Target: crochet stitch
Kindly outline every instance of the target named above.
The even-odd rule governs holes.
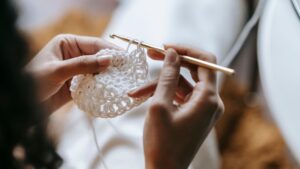
[[[144,49],[138,46],[137,48],[131,52],[111,49],[105,49],[101,50],[97,53],[97,57],[100,57],[104,55],[111,55],[112,57],[111,65],[103,72],[93,75],[92,74],[80,75],[73,77],[70,88],[72,98],[80,109],[96,117],[107,118],[112,118],[122,114],[143,103],[148,98],[133,99],[127,95],[128,92],[139,87],[148,82],[148,65]]]

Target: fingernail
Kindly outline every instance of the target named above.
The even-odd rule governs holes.
[[[148,53],[151,54],[157,53],[156,52],[156,50],[152,49],[148,49]]]
[[[173,50],[167,50],[167,53],[165,57],[165,61],[168,63],[172,63],[176,62],[177,56],[176,52]]]
[[[113,55],[100,55],[102,56],[97,56],[97,58],[98,62],[102,65],[110,65],[111,64],[112,56]]]
[[[128,96],[132,97],[135,93],[137,90],[138,89],[134,89],[130,90],[127,94],[128,94]]]

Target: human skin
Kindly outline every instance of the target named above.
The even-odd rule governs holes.
[[[107,48],[119,50],[124,50],[119,47],[102,39],[93,37],[81,36],[69,34],[63,34],[55,37],[29,62],[25,68],[26,71],[33,76],[37,84],[37,89],[40,102],[45,106],[47,112],[51,113],[53,112],[66,103],[71,100],[71,95],[69,90],[70,80],[73,76],[80,74],[89,74],[98,73],[106,69],[110,65],[111,56],[102,56],[97,58],[96,54],[99,50]],[[178,93],[182,96],[187,92],[193,88],[182,76],[182,90],[178,90]],[[182,102],[182,97],[177,97],[178,102]]]
[[[160,60],[164,59],[164,64],[158,82],[152,84],[138,89],[128,94],[133,97],[140,97],[144,95],[154,94],[146,118],[144,126],[144,143],[145,169],[187,169],[196,153],[208,134],[224,111],[224,105],[218,94],[216,84],[216,75],[214,71],[195,66],[181,61],[179,55],[186,55],[214,63],[216,63],[216,59],[213,55],[206,52],[182,46],[174,45],[166,45],[167,51],[165,56],[152,50],[147,52],[151,58]],[[178,95],[178,90],[183,82],[179,82],[180,76],[180,66],[184,66],[189,69],[196,84],[189,93],[185,93],[184,101],[179,104],[179,106],[174,104]]]
[[[106,56],[96,57],[96,53],[100,50],[105,48],[120,49],[119,47],[99,38],[83,36],[79,36],[70,34],[63,34],[55,37],[32,59],[26,67],[25,70],[34,77],[37,85],[39,99],[49,113],[53,112],[66,103],[71,100],[71,96],[69,88],[70,79],[74,76],[80,74],[91,74],[100,72],[106,69],[110,65],[111,56]]]
[[[224,108],[223,104],[217,92],[215,72],[199,67],[181,61],[179,55],[186,55],[215,63],[215,57],[211,54],[186,47],[173,45],[167,45],[168,52],[165,56],[153,50],[148,50],[148,55],[153,59],[164,60],[164,64],[159,79],[140,88],[128,94],[132,97],[142,97],[148,95],[153,95],[152,101],[145,119],[144,132],[144,145],[145,165],[147,169],[186,169],[190,163],[209,132],[223,112]],[[95,54],[100,50],[105,48],[122,49],[112,44],[98,38],[78,36],[74,35],[59,35],[50,41],[24,69],[31,74],[35,79],[37,83],[39,98],[44,104],[49,112],[53,112],[71,99],[69,88],[69,81],[73,76],[78,74],[97,73],[106,69],[110,65],[111,56],[102,56],[97,58]],[[179,72],[181,65],[189,69],[196,85],[192,86]],[[177,105],[173,104],[176,100]]]

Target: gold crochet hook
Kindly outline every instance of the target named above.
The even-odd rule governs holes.
[[[213,70],[222,72],[228,75],[232,75],[235,74],[235,70],[215,64],[198,59],[189,56],[181,55],[179,56],[185,61],[202,67],[205,68]],[[110,34],[110,38],[114,39],[115,38],[138,45],[139,44],[143,47],[147,49],[153,49],[164,54],[167,52],[164,49],[142,42],[126,37],[115,34]]]

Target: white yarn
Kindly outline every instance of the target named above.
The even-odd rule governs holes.
[[[107,49],[101,50],[97,53],[97,57],[100,57],[104,55],[111,55],[112,59],[111,64],[105,71],[95,75],[90,74],[84,75],[76,75],[72,80],[70,89],[72,97],[74,101],[80,109],[96,117],[111,118],[120,115],[144,102],[148,98],[134,99],[127,95],[128,92],[148,82],[148,63],[147,63],[145,51],[138,45],[137,49],[129,53],[128,51],[120,51],[112,49]]]

